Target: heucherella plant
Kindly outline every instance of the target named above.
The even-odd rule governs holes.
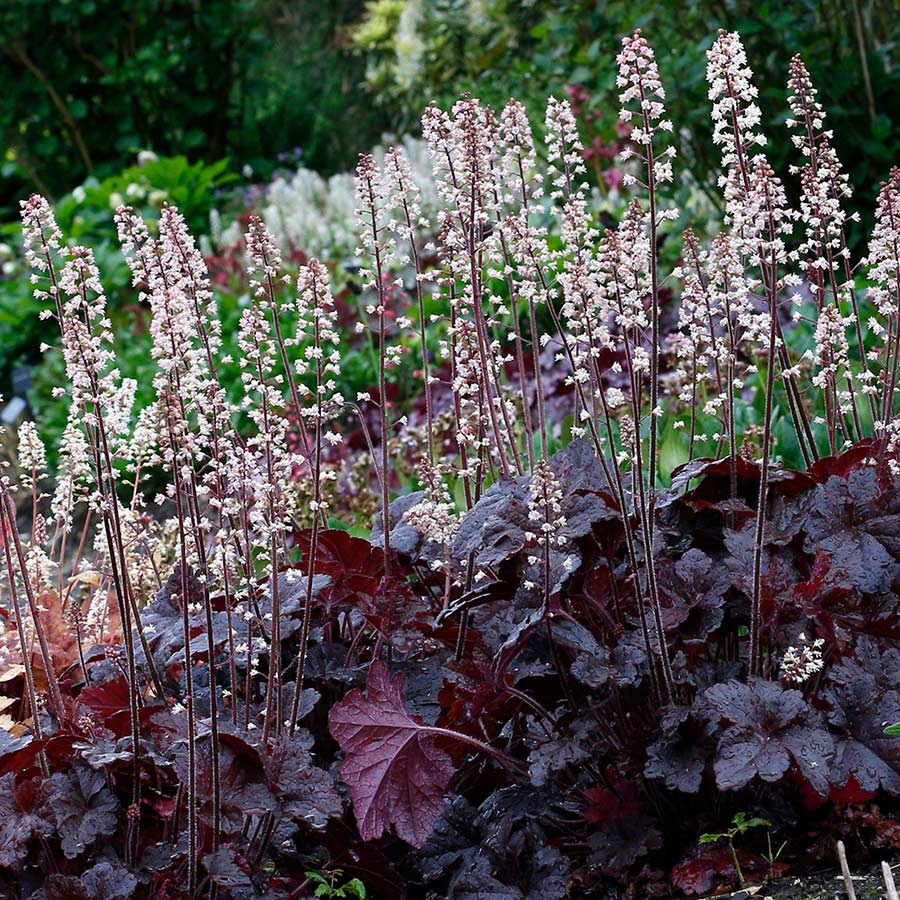
[[[341,179],[341,260],[352,229],[359,268],[344,273],[310,234],[302,184],[273,190],[265,210],[241,223],[247,289],[233,341],[228,340],[202,249],[173,205],[151,224],[124,205],[115,214],[121,248],[149,321],[153,403],[136,410],[137,383],[119,370],[114,327],[93,251],[66,241],[45,198],[22,203],[24,245],[38,299],[57,325],[70,407],[53,474],[39,426],[21,424],[0,475],[0,717],[0,890],[13,896],[298,898],[344,879],[380,895],[495,896],[704,895],[757,872],[757,856],[720,846],[715,821],[791,823],[797,849],[768,851],[769,876],[783,864],[799,867],[839,834],[886,834],[900,811],[900,746],[883,723],[900,720],[900,417],[900,169],[886,174],[865,259],[853,260],[849,186],[815,85],[799,55],[786,67],[798,205],[766,155],[762,111],[740,35],[722,31],[706,55],[713,138],[721,153],[722,223],[690,222],[675,202],[683,172],[656,55],[645,34],[635,30],[616,55],[625,188],[613,221],[596,213],[575,108],[551,97],[541,141],[518,100],[496,112],[473,96],[424,110],[421,141],[361,156],[355,175]],[[349,385],[344,354],[363,346],[373,361],[371,383]]]

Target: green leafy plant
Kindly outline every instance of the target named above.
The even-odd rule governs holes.
[[[367,894],[365,886],[360,879],[354,878],[340,886],[336,883],[343,877],[343,872],[338,869],[331,872],[328,878],[319,873],[310,871],[305,873],[307,878],[317,885],[314,891],[315,897],[331,899],[336,898],[354,898],[354,900],[366,900]]]
[[[745,881],[735,846],[735,839],[743,835],[753,828],[764,827],[769,828],[771,824],[768,820],[756,817],[750,819],[745,812],[738,812],[732,820],[732,827],[723,832],[702,834],[699,839],[699,844],[712,844],[724,840],[728,842],[738,880],[742,885]],[[770,873],[774,868],[774,862],[783,850],[785,844],[773,855],[770,839],[769,846],[769,853],[767,860],[770,865]]]
[[[151,153],[140,154],[138,163],[128,166],[119,172],[102,179],[91,176],[81,185],[59,200],[55,208],[58,219],[73,239],[83,242],[105,240],[115,244],[116,234],[113,215],[117,206],[124,202],[140,210],[145,216],[156,220],[161,206],[166,203],[178,206],[191,228],[203,234],[209,227],[209,213],[219,201],[217,194],[235,183],[237,176],[229,170],[229,160],[223,159],[213,162],[191,161],[184,155],[161,157]]]

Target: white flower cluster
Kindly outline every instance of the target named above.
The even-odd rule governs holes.
[[[422,500],[406,511],[403,519],[429,540],[438,544],[447,552],[458,531],[460,522],[458,512],[447,487],[440,475],[431,465],[427,459],[423,459],[420,464],[420,480],[423,486],[424,496]],[[448,567],[451,562],[446,559],[436,559],[432,567],[438,569]]]
[[[314,379],[313,396],[301,406],[300,415],[316,436],[313,464],[314,474],[319,475],[314,497],[310,502],[311,511],[317,514],[328,510],[328,503],[321,492],[325,484],[336,479],[337,471],[322,465],[323,442],[333,447],[342,442],[342,436],[327,426],[339,416],[345,401],[338,388],[336,378],[340,374],[341,354],[336,309],[330,286],[330,278],[327,268],[316,259],[312,259],[298,272],[296,308],[298,319],[296,334],[290,343],[303,347],[294,364],[297,375],[303,377],[312,372]],[[299,393],[306,398],[308,390],[301,383]]]
[[[536,465],[532,473],[529,487],[528,518],[530,531],[526,533],[527,539],[535,541],[540,547],[548,547],[552,545],[563,546],[567,539],[562,531],[566,525],[567,521],[561,510],[562,491],[558,479],[546,459],[541,459]]]
[[[843,316],[837,307],[830,305],[820,310],[815,331],[815,347],[813,359],[817,369],[812,378],[812,383],[821,389],[830,391],[837,401],[839,412],[843,415],[851,415],[853,408],[853,395],[850,390],[838,385],[838,374],[850,371],[850,361],[849,344],[846,332],[850,319]]]
[[[874,230],[869,244],[866,262],[869,267],[869,278],[873,282],[869,290],[869,297],[880,315],[889,322],[895,322],[897,315],[897,298],[900,294],[900,220],[900,166],[891,170],[889,178],[882,184],[877,201]],[[875,320],[869,324],[881,334],[887,333],[890,329],[886,329]]]
[[[827,277],[836,279],[837,284],[824,284],[820,290],[837,289],[840,300],[854,286],[851,278],[844,283],[845,262],[849,260],[849,250],[844,239],[846,222],[858,220],[858,214],[846,215],[841,203],[852,196],[848,178],[832,146],[833,132],[825,128],[825,113],[817,98],[817,91],[801,57],[797,55],[791,59],[788,87],[790,94],[788,99],[793,116],[785,122],[793,132],[792,141],[805,160],[801,166],[791,166],[791,172],[801,177],[800,216],[806,230],[805,239],[797,249],[798,258],[805,267],[809,281],[816,286]]]
[[[758,92],[752,81],[752,72],[748,65],[745,49],[738,33],[720,30],[718,38],[707,52],[707,79],[709,83],[709,98],[712,102],[713,142],[721,148],[724,173],[719,177],[719,184],[724,190],[728,213],[732,218],[739,208],[746,190],[743,173],[747,166],[751,148],[766,145],[766,137],[758,130],[761,122],[761,111],[756,102]]]
[[[620,121],[632,125],[630,139],[640,149],[623,151],[625,160],[635,155],[644,158],[647,170],[647,186],[655,188],[673,181],[673,160],[676,155],[675,147],[667,143],[656,152],[653,142],[661,135],[671,134],[673,127],[671,120],[667,119],[664,103],[665,91],[660,78],[654,52],[638,28],[632,35],[622,39],[622,48],[617,57],[618,68],[617,85],[621,90],[619,97],[621,106]],[[625,184],[636,184],[636,176],[625,174]],[[677,218],[677,210],[665,213],[670,218]]]
[[[810,643],[802,632],[799,636],[800,647],[788,647],[783,657],[780,669],[782,678],[791,683],[801,684],[807,681],[814,675],[822,670],[824,663],[822,649],[825,640],[819,637]]]
[[[36,482],[45,477],[47,473],[47,466],[46,449],[34,422],[27,420],[22,422],[18,428],[18,440],[17,451],[19,466],[21,471],[20,480],[22,487],[29,489],[35,487]]]

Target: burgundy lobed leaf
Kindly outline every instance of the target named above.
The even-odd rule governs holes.
[[[73,859],[85,851],[88,846],[100,837],[112,835],[117,826],[118,801],[108,788],[106,775],[83,764],[72,768],[68,774],[55,773],[43,784],[44,802],[40,811],[45,818],[55,823],[57,832],[62,838],[61,844],[64,855],[69,859]]]
[[[610,786],[593,787],[583,791],[586,804],[584,815],[585,820],[595,825],[602,825],[608,822],[620,822],[639,815],[642,807],[639,788],[635,783],[620,779],[613,770],[607,770]]]
[[[45,818],[38,809],[38,802],[40,790],[40,779],[35,778],[17,783],[13,774],[9,773],[0,777],[0,867],[18,870],[27,858],[29,842],[34,838],[45,837],[52,833],[53,829],[52,823]]]
[[[444,668],[444,682],[438,696],[441,711],[437,724],[469,733],[483,733],[484,723],[502,723],[510,716],[519,703],[506,689],[506,684],[512,682],[512,675],[495,673],[489,662],[475,659],[464,659],[453,663]]]
[[[240,736],[223,730],[219,735],[219,761],[221,792],[220,824],[224,832],[232,835],[241,831],[246,815],[262,815],[275,810],[276,802],[265,776],[264,764],[258,748],[250,744]],[[209,733],[197,737],[196,798],[199,818],[208,825],[213,819],[213,777]],[[189,760],[187,747],[179,742],[175,754],[175,769],[183,781],[187,780]]]
[[[703,479],[699,486],[689,493],[690,500],[701,499],[711,499],[718,500],[730,493],[727,484],[730,474],[730,463],[729,459],[695,458],[672,471],[672,489],[683,490],[695,479]],[[774,492],[787,495],[799,493],[813,484],[813,480],[808,474],[770,467],[769,482]],[[737,459],[738,494],[747,493],[748,498],[755,501],[756,487],[760,477],[760,468],[758,464],[744,459],[740,455]]]
[[[351,536],[347,532],[336,530],[327,530],[319,533],[315,563],[316,574],[329,575],[332,579],[332,586],[323,593],[322,602],[329,608],[345,603],[353,603],[359,595],[370,597],[384,569],[384,555],[382,549],[373,547],[369,541]],[[296,535],[297,546],[307,555],[310,548],[311,532],[305,531]]]
[[[394,649],[405,654],[427,649],[435,643],[426,633],[430,628],[429,604],[412,590],[407,582],[396,578],[383,577],[377,580],[372,596],[360,604],[360,610],[370,624]]]
[[[717,844],[698,847],[686,858],[673,868],[671,875],[672,883],[687,895],[708,894],[720,880],[729,883],[736,878],[733,858],[727,844],[723,841]],[[746,869],[751,860],[749,855],[739,851],[738,855],[742,868]]]
[[[418,848],[425,844],[443,807],[444,792],[455,770],[449,755],[437,746],[435,730],[406,712],[402,675],[391,678],[385,663],[376,660],[370,669],[366,691],[353,690],[330,711],[330,730],[346,755],[341,765],[341,776],[350,787],[360,835],[365,840],[375,840],[393,825],[399,837]]]

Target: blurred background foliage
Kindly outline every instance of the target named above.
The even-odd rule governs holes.
[[[185,154],[193,160],[213,161],[225,157],[269,169],[278,152],[301,144],[311,164],[335,169],[352,163],[354,150],[378,137],[386,121],[360,89],[366,62],[349,48],[349,31],[362,8],[351,0],[329,2],[254,0],[7,0],[0,7],[0,69],[5,93],[0,116],[0,133],[5,146],[1,202],[9,210],[24,191],[37,190],[56,197],[92,174],[102,177],[127,165],[138,149],[151,148],[160,154]]]
[[[5,150],[0,187],[1,207],[14,214],[17,198],[34,189],[58,197],[91,175],[103,178],[127,166],[140,148],[209,162],[228,157],[237,170],[248,165],[265,179],[281,154],[301,148],[305,165],[328,174],[351,167],[359,150],[375,143],[383,132],[415,131],[422,107],[430,98],[446,103],[468,90],[497,105],[515,94],[539,120],[547,97],[577,83],[589,90],[593,127],[610,139],[615,126],[614,58],[621,34],[642,25],[659,54],[673,120],[682,131],[682,148],[702,184],[712,171],[703,55],[719,27],[740,30],[756,73],[765,114],[784,117],[786,68],[792,53],[801,51],[829,109],[838,147],[857,186],[866,194],[898,154],[900,4],[895,0],[573,0],[368,0],[97,0],[8,0],[0,5],[0,73],[4,86],[0,131]],[[772,148],[778,164],[789,152],[788,141],[778,140]]]
[[[857,256],[863,252],[878,184],[900,158],[900,0],[478,0],[24,0],[0,3],[0,76],[5,89],[0,111],[0,260],[0,394],[10,395],[13,372],[34,364],[32,410],[54,432],[65,418],[64,402],[49,402],[50,387],[60,378],[56,358],[40,354],[45,334],[18,249],[17,201],[36,190],[52,199],[65,234],[94,248],[105,279],[125,373],[146,381],[146,310],[139,304],[116,246],[113,210],[123,200],[153,219],[164,202],[178,203],[209,257],[224,320],[233,320],[247,293],[240,275],[240,229],[253,209],[285,236],[285,256],[294,263],[312,251],[333,265],[338,284],[352,293],[354,268],[345,246],[352,231],[352,182],[340,175],[386,135],[416,135],[423,107],[432,99],[446,105],[467,91],[498,107],[513,95],[524,103],[539,131],[548,95],[568,96],[576,107],[602,215],[616,217],[617,182],[615,155],[620,145],[615,57],[623,34],[640,25],[657,51],[671,117],[679,134],[680,169],[691,173],[678,203],[703,231],[715,225],[719,200],[705,77],[706,52],[720,27],[740,31],[757,78],[770,158],[796,197],[797,183],[787,172],[796,154],[781,124],[787,116],[786,81],[790,56],[801,52],[821,93],[836,147],[853,182],[861,222],[849,236]],[[359,386],[368,383],[362,350],[351,378]]]

